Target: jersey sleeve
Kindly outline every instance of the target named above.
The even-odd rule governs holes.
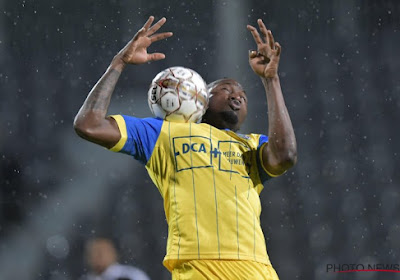
[[[163,122],[163,119],[153,118],[146,118],[142,119],[130,116],[122,115],[112,115],[111,117],[117,122],[121,137],[118,143],[110,149],[111,151],[124,153],[132,156],[143,164],[146,164],[149,159],[150,158],[160,133]]]
[[[257,150],[257,163],[259,175],[262,183],[263,183],[271,178],[279,176],[283,174],[279,174],[277,175],[273,174],[267,170],[266,169],[262,163],[263,161],[263,149],[268,143],[268,136],[264,135],[261,134],[259,138]]]

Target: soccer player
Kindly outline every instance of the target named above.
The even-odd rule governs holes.
[[[150,17],[134,37],[113,59],[108,69],[91,91],[75,119],[74,128],[81,137],[115,151],[131,155],[145,165],[151,178],[164,199],[164,209],[169,229],[166,255],[163,263],[171,271],[173,279],[261,279],[274,280],[278,279],[267,254],[264,236],[260,224],[261,205],[259,195],[266,180],[282,174],[296,163],[297,155],[295,135],[281,90],[278,74],[278,70],[281,48],[262,21],[258,20],[259,32],[254,26],[247,26],[257,45],[257,51],[249,52],[249,62],[254,72],[260,76],[265,89],[268,106],[269,137],[259,134],[242,135],[237,133],[247,114],[247,95],[240,84],[232,79],[217,80],[209,85],[210,97],[209,106],[201,124],[168,122],[155,118],[142,119],[124,115],[107,116],[107,111],[112,93],[122,71],[129,64],[140,64],[165,58],[163,53],[147,53],[147,49],[153,42],[172,36],[172,32],[156,33],[165,22],[165,17],[152,26],[154,18]]]

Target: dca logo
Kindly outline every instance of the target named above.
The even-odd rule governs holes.
[[[205,143],[183,143],[182,146],[182,151],[184,155],[190,151],[197,152],[201,152],[206,153]]]
[[[210,159],[211,142],[210,138],[205,137],[201,136],[187,136],[183,137],[173,137],[173,145],[176,167],[177,172],[185,170],[194,168],[211,167],[211,157]],[[191,156],[192,153],[197,153],[196,157]]]

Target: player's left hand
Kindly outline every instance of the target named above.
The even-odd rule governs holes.
[[[249,62],[251,67],[256,74],[262,77],[267,78],[273,78],[278,76],[278,69],[281,51],[281,47],[279,43],[275,42],[271,31],[267,29],[265,25],[261,19],[258,19],[257,23],[258,23],[262,38],[261,37],[256,28],[250,25],[247,25],[247,29],[251,32],[254,39],[257,45],[257,51],[249,51]]]

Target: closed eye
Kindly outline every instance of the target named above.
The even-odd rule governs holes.
[[[225,91],[227,93],[231,93],[231,90],[230,89],[226,87],[222,87],[221,90]]]

